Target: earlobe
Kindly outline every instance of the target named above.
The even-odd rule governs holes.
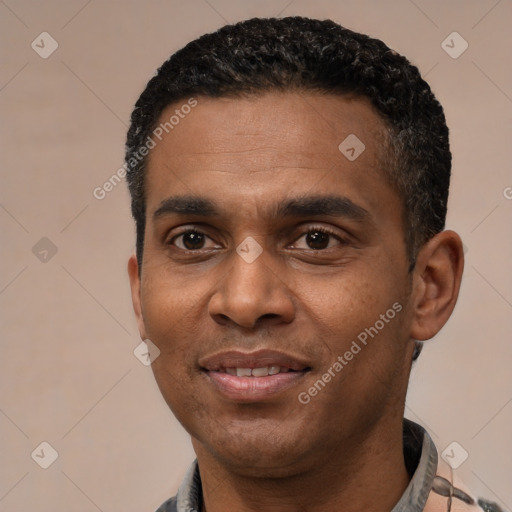
[[[132,300],[133,307],[138,325],[140,336],[142,340],[147,339],[142,312],[141,295],[141,289],[138,262],[135,254],[129,258],[128,265],[128,272],[130,281]]]
[[[413,301],[414,309],[411,330],[411,338],[416,340],[425,341],[435,336],[448,320],[453,311],[458,297],[464,264],[464,259],[461,239],[457,233],[447,230],[438,234],[428,241],[419,251],[413,279]]]

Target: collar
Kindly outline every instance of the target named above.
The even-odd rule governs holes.
[[[409,484],[399,501],[391,512],[422,512],[429,496],[436,473],[438,464],[438,458],[436,446],[427,432],[419,425],[409,420],[404,419],[403,435],[404,447],[404,456],[407,468],[411,476]]]

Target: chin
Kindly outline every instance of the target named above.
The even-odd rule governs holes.
[[[228,453],[217,453],[215,458],[225,467],[230,468],[231,471],[241,476],[249,478],[284,478],[296,475],[304,470],[301,463],[303,459],[292,454],[288,451],[287,455],[282,457],[278,457],[273,453],[260,453],[258,457],[248,457],[240,454]]]
[[[259,432],[248,433],[246,424],[245,432],[241,429],[225,431],[218,436],[213,435],[205,442],[201,442],[201,451],[205,450],[224,466],[241,475],[248,477],[273,478],[280,478],[287,477],[302,471],[302,467],[307,459],[307,453],[311,451],[305,446],[304,437],[298,435],[294,436],[292,432],[301,432],[300,427],[288,433],[283,432],[276,434],[276,428],[273,424],[274,434],[271,429],[263,429]]]

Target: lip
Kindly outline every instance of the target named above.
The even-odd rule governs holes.
[[[301,358],[273,350],[260,350],[252,352],[245,352],[233,350],[218,353],[202,358],[199,363],[210,384],[226,398],[231,401],[248,403],[268,400],[298,384],[310,369],[309,365]],[[226,368],[258,368],[267,366],[277,366],[287,368],[291,371],[261,377],[239,377],[225,373]]]

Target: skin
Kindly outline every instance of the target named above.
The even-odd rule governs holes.
[[[387,182],[382,171],[384,125],[367,100],[311,93],[271,93],[245,98],[197,98],[199,104],[150,152],[146,179],[147,219],[143,261],[140,270],[134,254],[128,264],[135,313],[142,339],[150,339],[162,352],[152,365],[155,378],[170,408],[191,436],[200,467],[206,511],[215,512],[228,509],[240,512],[258,510],[286,512],[340,510],[348,512],[392,509],[409,483],[402,452],[402,421],[414,340],[426,340],[435,335],[448,319],[457,300],[463,264],[462,244],[456,232],[443,231],[421,247],[414,270],[408,273],[401,200]],[[251,350],[274,348],[307,362],[310,368],[294,386],[265,400],[243,404],[226,398],[212,385],[198,361],[225,349]],[[368,212],[361,219],[330,215],[272,216],[276,204],[293,197],[341,195]],[[359,334],[372,325],[397,301],[403,308],[308,404],[299,403],[298,394],[309,389],[350,347]],[[206,197],[217,204],[218,215],[154,214],[168,197],[185,195]],[[365,143],[365,151],[351,163],[338,149],[339,143],[352,133]],[[248,264],[235,250],[250,235],[264,250],[254,262]],[[321,226],[333,234],[322,239],[321,248],[311,248],[311,233]],[[193,228],[202,233],[197,250],[190,250],[190,235],[177,236]],[[161,114],[164,121],[178,105],[171,105]]]

